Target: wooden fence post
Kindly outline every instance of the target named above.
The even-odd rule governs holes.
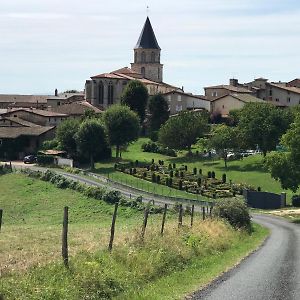
[[[205,219],[205,207],[203,205],[202,210],[202,215],[204,221]]]
[[[193,226],[194,212],[194,204],[192,205],[191,214],[191,228]]]
[[[167,210],[167,204],[165,204],[164,207],[163,217],[162,221],[161,230],[161,235],[163,235],[165,222]]]
[[[64,207],[63,223],[62,238],[62,253],[63,261],[65,266],[68,267],[68,207]]]
[[[149,207],[146,207],[144,213],[144,219],[142,229],[141,235],[141,239],[142,241],[144,240],[145,232],[147,224],[148,217],[149,213]]]
[[[182,225],[183,215],[183,209],[182,204],[180,204],[179,209],[178,224],[179,229]]]
[[[3,210],[4,209],[0,209],[0,232],[1,230],[2,224]]]
[[[109,244],[108,249],[110,253],[112,250],[114,238],[115,230],[115,225],[117,214],[118,207],[119,203],[117,202],[116,201],[115,206],[114,212],[113,214],[111,228],[111,232]]]

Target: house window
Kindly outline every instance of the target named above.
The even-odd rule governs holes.
[[[142,67],[141,69],[141,73],[144,78],[145,76],[145,67]]]
[[[51,120],[50,116],[48,119],[49,123]]]
[[[218,95],[217,91],[213,91],[212,93],[212,97],[217,97]]]
[[[182,111],[182,105],[176,105],[176,111],[178,112]]]
[[[135,52],[134,56],[136,57],[134,59],[136,64],[137,60],[137,52]]]
[[[269,92],[269,96],[272,96],[272,89],[270,89]]]
[[[113,95],[114,97],[113,93],[114,95],[113,83],[111,82],[109,82],[108,89],[108,104],[113,104]]]
[[[160,80],[160,68],[158,68],[158,80]]]
[[[225,108],[223,104],[222,106],[223,110]]]
[[[153,51],[151,54],[151,61],[152,63],[155,62],[155,54]]]
[[[171,95],[168,95],[167,98],[170,103],[171,101]],[[300,100],[299,101],[300,103]]]
[[[100,81],[98,90],[99,92],[99,104],[103,104],[104,94],[104,88],[103,83],[104,82]]]
[[[146,58],[144,50],[141,55],[141,59],[143,63],[146,61]]]
[[[60,102],[59,100],[57,103],[57,104],[59,107],[61,103]]]
[[[279,98],[276,98],[276,102],[279,102]]]
[[[289,96],[287,99],[287,103],[288,101],[290,104],[291,100]]]
[[[182,101],[182,96],[180,95],[177,96],[177,101]]]

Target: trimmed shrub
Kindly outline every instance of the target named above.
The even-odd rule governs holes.
[[[292,205],[295,207],[300,207],[300,195],[293,195],[292,198]]]
[[[155,173],[152,173],[152,182],[156,182],[156,177]]]
[[[200,188],[202,181],[200,177],[199,177],[197,180],[197,184]]]
[[[226,179],[226,175],[225,172],[222,176],[222,183],[226,183],[227,177]]]
[[[211,173],[211,178],[215,179],[215,172],[213,170]]]
[[[217,201],[215,206],[214,207],[213,212],[214,216],[225,219],[229,222],[230,225],[237,229],[241,228],[250,231],[251,229],[251,219],[248,208],[244,201],[243,200],[235,199],[223,199]]]
[[[160,181],[160,175],[157,175],[156,178],[156,183],[158,183],[159,185]]]
[[[208,176],[206,177],[211,178],[212,176],[211,171],[208,171]]]
[[[169,177],[173,177],[174,173],[173,174],[173,170],[171,170],[169,175],[171,176]]]
[[[53,156],[45,155],[37,155],[37,163],[41,165],[49,165],[54,164],[54,158]]]
[[[182,185],[182,180],[179,180],[179,190],[182,190],[183,186]]]
[[[197,170],[196,166],[193,170],[193,174],[196,175],[197,175]]]

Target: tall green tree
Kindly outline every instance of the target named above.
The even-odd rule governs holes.
[[[76,152],[76,144],[75,135],[77,132],[79,128],[80,123],[79,120],[75,119],[68,119],[59,124],[56,130],[56,139],[59,143],[61,149],[68,152],[69,155],[73,156]]]
[[[158,94],[151,97],[150,96],[149,103],[149,108],[150,118],[149,116],[150,129],[153,133],[153,131],[158,131],[161,126],[162,125],[168,120],[170,112],[169,111],[169,107],[168,103],[164,97],[160,94]]]
[[[100,120],[94,119],[88,119],[81,123],[77,132],[75,136],[77,146],[81,154],[87,155],[90,159],[90,163],[91,169],[94,169],[94,157],[101,152],[107,147],[107,136],[104,124]]]
[[[239,117],[239,122],[238,127],[243,136],[243,141],[247,147],[256,148],[257,144],[265,156],[270,151],[275,149],[279,141],[281,136],[285,133],[291,123],[291,119],[285,111],[275,107],[274,105],[267,103],[247,103],[240,112]]]
[[[137,140],[140,128],[140,121],[138,115],[134,112],[128,107],[123,105],[112,105],[105,111],[104,115],[104,119],[108,132],[109,141],[110,145],[116,145],[116,157],[119,157],[120,150],[120,146],[125,145],[132,141]]]
[[[290,129],[283,135],[281,139],[281,143],[287,150],[287,152],[275,153],[271,154],[266,160],[266,164],[269,169],[272,177],[281,182],[282,188],[286,189],[290,189],[295,193],[299,187],[300,183],[300,113],[298,113],[293,124],[292,124]]]
[[[216,151],[220,156],[224,160],[225,168],[227,168],[227,161],[228,153],[230,150],[234,150],[238,148],[238,133],[236,128],[227,126],[225,125],[218,125],[220,126],[216,126],[212,132],[212,135],[210,139],[209,144],[210,148],[212,148],[216,150]]]
[[[181,149],[186,149],[191,153],[191,146],[196,143],[197,139],[204,136],[209,130],[208,119],[208,114],[204,112],[190,112],[186,111],[180,113],[176,116],[171,117],[160,129],[158,134],[160,143],[167,147],[180,150]]]
[[[137,113],[140,118],[141,122],[143,122],[145,118],[145,113],[147,105],[148,97],[148,93],[147,89],[144,84],[137,80],[133,80],[128,83],[125,88],[121,96],[121,104],[126,105],[131,109]]]

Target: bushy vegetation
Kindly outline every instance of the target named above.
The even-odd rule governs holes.
[[[144,152],[157,153],[164,155],[170,156],[173,157],[177,157],[177,154],[175,150],[170,148],[161,146],[157,143],[149,141],[150,142],[142,144],[142,149]]]
[[[36,171],[29,169],[23,169],[20,171],[30,177],[47,181],[53,184],[58,188],[65,189],[71,189],[79,192],[83,194],[88,197],[99,200],[102,200],[107,203],[113,204],[119,201],[120,205],[135,208],[139,210],[144,210],[146,206],[139,198],[135,199],[128,200],[123,197],[119,191],[106,189],[101,187],[92,186],[88,186],[77,181],[72,180],[65,177],[49,170],[45,172]],[[162,211],[162,208],[147,204],[151,213],[158,213]]]
[[[221,199],[223,200],[218,200],[215,205],[213,211],[214,216],[225,219],[235,228],[240,228],[245,229],[249,231],[251,230],[251,219],[248,208],[244,201],[239,199]]]
[[[47,155],[43,155],[39,154],[38,156],[37,154],[37,163],[40,165],[50,165],[54,163],[54,156]]]
[[[151,282],[177,271],[183,270],[189,266],[195,258],[204,258],[230,249],[244,234],[236,232],[219,220],[208,220],[204,222],[197,221],[192,228],[184,227],[179,231],[175,223],[169,223],[162,238],[157,227],[148,228],[144,241],[140,240],[140,232],[132,233],[128,238],[127,243],[114,248],[112,254],[102,251],[95,254],[84,253],[71,258],[69,269],[65,269],[60,263],[49,264],[48,266],[35,268],[22,275],[15,275],[1,279],[1,291],[5,299],[28,299],[32,300],[43,299],[110,299],[117,296],[122,297],[122,293],[135,292],[136,288],[141,289]]]

